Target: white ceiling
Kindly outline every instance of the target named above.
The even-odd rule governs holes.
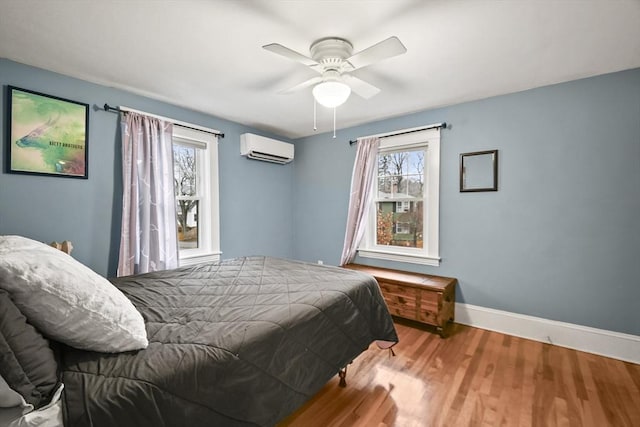
[[[277,93],[318,74],[308,68],[262,49],[263,44],[279,43],[307,55],[310,44],[321,37],[334,36],[349,39],[357,52],[391,36],[397,36],[407,48],[407,53],[355,71],[354,75],[382,89],[381,93],[366,101],[353,94],[337,111],[338,129],[408,113],[640,66],[640,0],[391,0],[367,1],[185,0],[179,1],[125,0],[0,0],[0,57],[154,98],[292,138],[313,134],[313,100],[309,89],[285,96]],[[318,107],[318,132],[330,131],[333,123],[330,111]]]

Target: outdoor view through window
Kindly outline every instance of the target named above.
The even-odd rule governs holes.
[[[179,249],[191,249],[198,248],[198,207],[200,199],[199,194],[200,191],[198,187],[197,148],[173,143],[174,167],[174,189],[176,197],[177,209],[177,221]]]
[[[376,208],[376,244],[381,245],[387,245],[403,247],[423,248],[423,231],[424,213],[423,215],[425,150],[423,149],[394,152],[381,152],[378,156],[378,170]]]

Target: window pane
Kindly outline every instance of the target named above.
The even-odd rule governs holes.
[[[421,149],[419,150],[405,151],[390,153],[383,153],[378,156],[378,192],[377,196],[379,199],[417,197],[422,199],[424,183],[424,162],[425,152]]]
[[[174,188],[176,196],[195,196],[197,193],[197,174],[198,172],[196,166],[196,148],[184,146],[177,144],[173,144],[174,166]]]
[[[382,199],[386,199],[396,197],[397,193],[397,176],[387,176],[379,177],[378,192],[378,198]]]
[[[406,201],[402,202],[382,201],[377,203],[376,226],[376,243],[379,245],[404,247],[423,248],[423,201]]]
[[[193,249],[199,247],[198,234],[198,200],[177,200],[178,237],[179,249]]]

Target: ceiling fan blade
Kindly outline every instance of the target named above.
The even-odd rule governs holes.
[[[368,99],[374,96],[380,92],[380,89],[356,77],[346,74],[342,75],[344,81],[347,85],[351,87],[352,91],[364,99]]]
[[[364,67],[383,60],[392,57],[405,53],[407,49],[397,37],[392,36],[351,56],[351,57],[346,60],[356,69]]]
[[[299,84],[287,89],[283,90],[278,93],[282,94],[288,94],[308,87],[321,82],[323,80],[322,77],[318,76],[305,81]]]
[[[285,57],[289,59],[303,64],[308,66],[319,65],[315,60],[277,43],[273,43],[262,46],[264,49]]]

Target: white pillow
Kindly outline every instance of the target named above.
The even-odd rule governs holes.
[[[127,297],[107,280],[68,255],[43,243],[19,236],[0,236],[0,286],[9,292],[15,304],[35,327],[43,334],[68,345],[81,349],[103,352],[118,352],[146,348],[148,342],[143,318]]]
[[[64,384],[60,384],[54,394],[50,403],[38,409],[27,412],[24,411],[20,412],[20,408],[0,409],[0,426],[13,427],[64,427],[62,411],[62,406],[61,395],[64,388]]]
[[[0,408],[8,408],[19,407],[23,409],[23,413],[27,413],[34,409],[33,405],[30,404],[25,401],[22,395],[11,389],[5,379],[0,375]]]

